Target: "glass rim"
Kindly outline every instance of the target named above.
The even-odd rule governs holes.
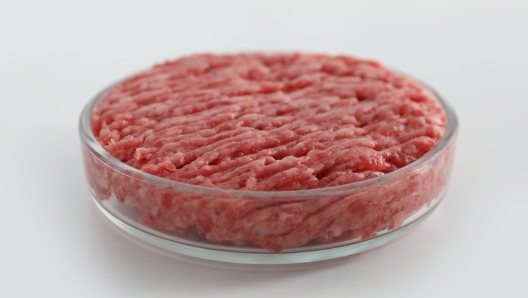
[[[290,200],[303,200],[319,198],[325,196],[346,195],[368,190],[384,184],[400,180],[417,172],[434,161],[446,151],[454,141],[458,132],[458,120],[455,112],[451,105],[436,91],[428,85],[397,70],[396,72],[415,80],[423,86],[441,105],[446,115],[447,125],[445,132],[435,146],[425,154],[413,162],[401,168],[381,176],[360,181],[336,186],[303,190],[269,191],[257,191],[216,188],[185,183],[172,180],[150,174],[135,168],[119,160],[106,151],[95,138],[91,126],[91,114],[97,103],[108,91],[124,79],[105,88],[90,100],[82,110],[78,127],[80,137],[83,145],[102,163],[121,174],[148,184],[164,188],[170,188],[183,194],[217,196],[221,198],[233,198],[251,200],[281,199]]]

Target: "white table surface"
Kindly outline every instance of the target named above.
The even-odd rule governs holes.
[[[0,297],[528,297],[527,286],[528,244],[526,232],[528,225],[528,1],[445,0],[441,1],[183,1],[143,1],[14,1],[0,0],[0,194],[1,204]],[[90,199],[85,183],[77,131],[77,119],[84,104],[102,88],[126,75],[164,60],[195,52],[232,52],[246,50],[299,50],[349,54],[374,59],[418,77],[433,86],[450,101],[457,111],[461,124],[456,160],[450,191],[438,210],[413,232],[390,244],[361,254],[329,262],[281,267],[230,266],[166,254],[147,245],[140,245],[113,226],[99,212]]]

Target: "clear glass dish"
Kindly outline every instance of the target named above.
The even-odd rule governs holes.
[[[447,116],[447,128],[442,138],[435,147],[419,159],[405,167],[379,177],[340,186],[300,191],[249,191],[218,189],[192,185],[169,180],[140,171],[118,160],[105,151],[96,140],[91,130],[90,116],[97,102],[108,89],[104,90],[87,104],[82,113],[79,125],[86,175],[92,197],[102,213],[120,228],[142,240],[165,249],[190,256],[217,261],[253,264],[281,264],[310,262],[341,257],[370,249],[386,243],[404,234],[425,219],[435,208],[445,195],[453,162],[458,124],[454,109],[429,87],[430,92],[442,105]],[[152,216],[164,223],[165,229],[157,229],[150,224]],[[254,244],[257,240],[261,242],[266,240],[268,247],[281,252],[273,252]]]

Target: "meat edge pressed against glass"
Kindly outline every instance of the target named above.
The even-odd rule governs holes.
[[[88,180],[97,198],[101,200],[114,196],[117,200],[134,206],[140,210],[139,221],[142,225],[164,231],[184,233],[191,227],[199,233],[203,233],[209,240],[235,243],[239,245],[257,245],[272,251],[280,251],[286,248],[297,247],[312,241],[325,242],[338,242],[355,238],[367,239],[375,236],[377,231],[397,229],[404,220],[423,206],[428,204],[439,195],[447,179],[453,158],[454,147],[451,140],[442,150],[441,154],[437,153],[425,160],[429,163],[407,175],[402,175],[403,168],[377,178],[340,186],[297,191],[255,191],[225,190],[186,185],[177,182],[163,181],[164,187],[146,182],[144,178],[151,175],[127,171],[125,175],[109,166],[101,163],[90,148],[85,147],[85,161]],[[452,127],[450,134],[455,132]]]

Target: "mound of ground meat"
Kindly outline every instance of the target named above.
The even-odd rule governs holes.
[[[375,62],[350,57],[307,54],[266,54],[253,53],[230,55],[194,55],[161,64],[118,83],[101,97],[91,115],[92,130],[97,140],[112,156],[141,171],[178,182],[222,189],[264,191],[316,189],[352,183],[380,176],[408,165],[429,151],[443,135],[446,125],[445,113],[435,98],[416,81],[396,73]],[[210,240],[231,242],[240,245],[256,245],[277,252],[290,247],[297,247],[313,241],[333,242],[356,238],[369,239],[379,231],[398,228],[405,219],[439,195],[447,178],[453,155],[451,150],[426,169],[397,181],[364,191],[305,200],[246,200],[238,198],[190,194],[177,190],[149,185],[136,178],[113,171],[85,149],[85,160],[88,179],[98,199],[103,200],[114,195],[121,202],[136,206],[140,212],[138,220],[142,225],[164,231],[185,233],[192,229]]]
[[[445,128],[445,115],[438,103],[415,81],[393,72],[376,63],[343,56],[334,57],[323,55],[295,54],[281,55],[241,54],[237,55],[196,55],[161,64],[116,85],[101,99],[92,115],[93,132],[100,143],[114,157],[142,171],[172,180],[197,185],[222,188],[266,191],[310,189],[340,185],[376,177],[408,165],[431,149],[441,137]]]

